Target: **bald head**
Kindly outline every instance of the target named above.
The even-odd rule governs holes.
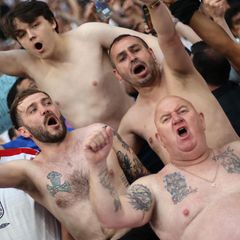
[[[192,109],[195,112],[197,112],[195,108],[192,104],[192,103],[185,99],[178,96],[173,96],[173,95],[171,96],[167,96],[161,99],[158,103],[155,110],[155,118],[154,116],[155,125],[157,126],[158,121],[163,120],[164,120],[163,117],[171,111],[181,106],[185,106]]]

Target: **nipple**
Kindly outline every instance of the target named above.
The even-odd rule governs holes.
[[[152,144],[153,142],[153,140],[150,136],[149,141],[149,143]]]
[[[114,172],[111,168],[108,172],[111,177],[114,175]]]
[[[188,216],[190,212],[189,211],[188,209],[184,209],[183,211],[183,215],[186,216]]]
[[[97,86],[98,85],[97,81],[93,81],[93,86]]]

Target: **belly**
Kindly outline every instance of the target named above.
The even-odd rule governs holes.
[[[232,193],[231,195],[225,196],[210,204],[188,225],[181,239],[182,240],[193,240],[191,239],[198,240],[224,240],[228,239],[235,240],[240,240],[240,230],[239,226],[240,218],[240,193]]]

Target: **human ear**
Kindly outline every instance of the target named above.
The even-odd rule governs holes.
[[[118,72],[117,69],[113,69],[113,72],[117,80],[121,82],[122,81],[122,77],[121,76]]]
[[[19,127],[17,130],[20,135],[26,138],[30,138],[32,135],[31,134],[26,128],[22,126],[23,127]]]

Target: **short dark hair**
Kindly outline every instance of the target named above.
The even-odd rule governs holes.
[[[55,22],[56,24],[56,32],[58,32],[58,25],[53,13],[45,2],[41,1],[33,0],[26,0],[28,1],[23,1],[19,3],[12,9],[7,13],[3,19],[2,27],[6,35],[16,40],[17,39],[15,31],[16,29],[15,23],[15,19],[19,19],[22,22],[26,23],[30,23],[34,22],[37,17],[42,16],[48,21],[51,23]]]
[[[113,61],[112,60],[111,55],[111,51],[114,44],[120,41],[125,38],[130,37],[132,37],[140,40],[145,48],[148,49],[150,48],[146,42],[141,38],[137,36],[129,34],[122,34],[120,35],[114,39],[112,43],[111,43],[109,48],[108,51],[109,57],[113,68],[115,68],[115,65]]]
[[[207,83],[216,86],[220,86],[229,80],[229,76],[231,68],[231,66],[227,59],[220,53],[215,50],[202,41],[201,41],[192,45],[192,50],[193,56],[192,60],[195,67],[205,80]]]
[[[240,4],[238,3],[239,4],[235,4],[233,5],[225,11],[225,19],[229,28],[232,29],[233,27],[233,25],[232,18],[239,13],[240,13]]]
[[[17,109],[19,105],[25,99],[29,96],[34,95],[32,94],[42,93],[49,97],[50,98],[49,94],[48,94],[45,92],[38,89],[30,88],[31,89],[27,89],[18,93],[15,98],[11,106],[10,111],[10,117],[12,121],[14,127],[17,129],[23,124],[22,119],[20,117]]]
[[[7,105],[9,110],[11,108],[11,104],[12,104],[18,92],[17,86],[21,84],[21,82],[26,78],[20,77],[18,77],[12,86],[9,90],[9,91],[7,95]]]

